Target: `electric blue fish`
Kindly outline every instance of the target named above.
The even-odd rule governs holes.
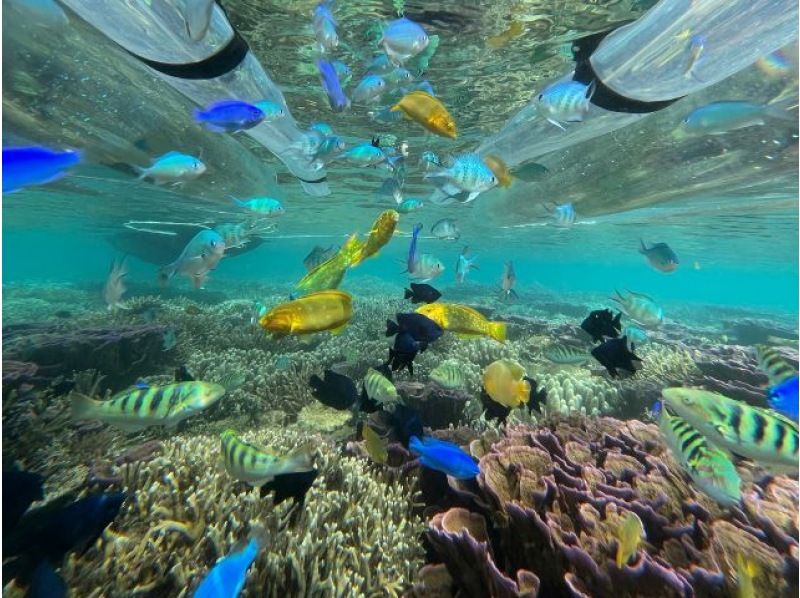
[[[321,59],[317,59],[316,64],[319,71],[322,86],[328,98],[329,104],[331,108],[334,112],[342,112],[350,106],[350,101],[347,97],[342,89],[335,67],[329,61]]]
[[[422,465],[444,473],[457,479],[470,479],[475,477],[480,471],[478,466],[470,455],[455,444],[430,437],[419,438],[412,435],[409,444],[410,451],[420,455],[419,460]]]
[[[248,543],[243,549],[232,552],[218,561],[194,592],[193,598],[236,598],[242,590],[246,579],[247,572],[257,556],[261,546],[256,538],[251,538]]]
[[[770,388],[768,392],[768,402],[771,407],[776,410],[797,421],[799,416],[798,403],[798,375],[795,375]]]
[[[10,193],[20,190],[27,186],[40,185],[52,182],[64,176],[68,168],[77,164],[81,161],[81,154],[77,151],[68,150],[62,151],[52,150],[42,147],[18,147],[16,148],[3,148],[2,153],[2,193]]]
[[[221,133],[233,133],[255,127],[264,120],[265,114],[260,108],[252,104],[238,100],[225,100],[210,105],[204,110],[195,109],[194,114],[195,121],[203,124],[209,131]]]

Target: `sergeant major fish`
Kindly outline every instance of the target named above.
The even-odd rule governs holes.
[[[556,344],[547,346],[543,351],[543,356],[550,361],[557,364],[566,364],[575,365],[585,363],[589,360],[590,356],[587,351],[570,345]]]
[[[464,387],[464,373],[463,368],[459,363],[445,361],[441,363],[430,372],[429,378],[444,388],[453,390]]]
[[[312,451],[310,445],[303,446],[286,456],[278,456],[243,440],[231,428],[221,432],[221,453],[226,471],[232,477],[237,480],[243,481],[254,487],[259,487],[271,481],[278,475],[308,471],[313,469],[311,459]]]
[[[442,190],[448,195],[453,196],[461,192],[468,193],[465,203],[471,202],[481,193],[489,190],[498,184],[498,180],[495,174],[483,160],[475,153],[457,156],[448,167],[436,168],[425,174],[422,178],[432,180],[438,180],[446,184]]]
[[[553,84],[544,89],[537,97],[537,107],[547,121],[561,129],[566,130],[562,123],[575,122],[581,122],[589,110],[591,99],[595,89],[595,82],[588,85],[575,81],[561,81]]]

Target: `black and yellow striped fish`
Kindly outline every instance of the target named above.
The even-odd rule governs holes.
[[[738,504],[741,498],[741,480],[733,463],[726,453],[708,442],[706,438],[684,420],[670,412],[668,407],[662,407],[659,426],[669,448],[689,476],[700,489],[722,505],[727,506]]]
[[[313,468],[311,460],[313,449],[308,445],[303,446],[286,456],[278,456],[240,439],[234,430],[228,429],[221,433],[221,452],[225,468],[229,475],[238,480],[246,482],[252,486],[259,487],[269,482],[278,475],[311,471]]]
[[[94,419],[107,423],[124,431],[137,431],[150,426],[161,426],[174,427],[181,421],[199,413],[219,400],[226,393],[222,385],[200,381],[190,381],[158,386],[136,388],[119,393],[108,400],[98,401],[84,395],[73,394],[71,408],[72,420]]]
[[[683,388],[667,388],[662,391],[664,406],[695,428],[710,442],[720,448],[745,458],[752,459],[771,471],[798,475],[798,424],[772,410],[755,407],[706,390]]]
[[[797,370],[790,364],[786,360],[775,348],[765,345],[756,345],[755,349],[756,355],[760,369],[768,376],[769,380],[770,386],[775,386],[798,374]]]
[[[589,352],[583,349],[569,345],[551,344],[543,350],[543,356],[548,360],[557,364],[568,364],[575,365],[587,362],[590,358]]]
[[[389,379],[373,368],[369,368],[364,378],[363,385],[368,397],[374,401],[386,405],[393,405],[401,400],[395,386]]]

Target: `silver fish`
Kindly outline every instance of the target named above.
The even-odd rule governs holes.
[[[441,240],[458,240],[460,237],[460,231],[454,219],[445,218],[436,222],[433,226],[431,230],[432,235]]]
[[[172,263],[161,268],[159,275],[160,282],[164,285],[168,284],[169,280],[177,273],[185,274],[191,278],[195,288],[201,288],[209,272],[215,269],[226,249],[224,239],[215,231],[207,229],[199,232],[191,239],[177,259]]]
[[[547,347],[543,350],[543,356],[551,362],[559,364],[579,364],[587,362],[590,357],[588,352],[580,348],[569,345],[554,344]]]
[[[652,298],[647,295],[630,291],[627,291],[627,295],[623,295],[618,291],[616,291],[616,297],[611,298],[619,304],[628,316],[642,325],[647,328],[657,328],[663,323],[664,317],[663,309]]]
[[[501,280],[502,296],[505,298],[518,298],[517,294],[514,290],[513,287],[516,282],[516,277],[512,261],[510,260],[506,262],[505,261],[503,273]]]
[[[103,297],[109,311],[117,309],[128,309],[122,302],[122,297],[127,289],[124,283],[124,278],[128,275],[127,255],[120,260],[115,259],[112,263],[103,290]]]

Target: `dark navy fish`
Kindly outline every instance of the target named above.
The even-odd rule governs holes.
[[[233,133],[255,127],[264,120],[265,116],[264,112],[256,106],[240,100],[225,100],[209,105],[205,110],[195,109],[194,114],[195,121],[203,124],[209,131],[223,133]]]
[[[621,329],[621,311],[614,317],[610,309],[592,311],[583,321],[580,327],[591,336],[594,342],[602,342],[604,337],[617,338]]]
[[[392,428],[399,441],[407,448],[412,437],[423,437],[423,427],[417,411],[402,404],[397,404],[390,416]]]
[[[342,112],[350,106],[350,101],[347,97],[342,89],[335,67],[329,61],[322,59],[317,59],[316,64],[319,71],[322,86],[328,98],[331,109],[335,112]]]
[[[641,246],[638,252],[644,255],[652,267],[662,272],[669,273],[675,271],[679,264],[678,258],[674,251],[665,243],[656,243],[648,247],[643,240],[640,239]]]
[[[2,193],[11,193],[29,186],[40,185],[55,181],[65,175],[68,168],[77,164],[81,161],[81,154],[77,151],[68,150],[64,151],[51,150],[43,147],[20,147],[16,148],[2,148]]]
[[[43,484],[44,480],[43,476],[31,472],[15,470],[2,471],[2,486],[8,490],[2,493],[2,517],[6,531],[12,529],[33,502],[44,499]]]
[[[66,585],[64,581],[58,574],[50,563],[43,559],[35,569],[31,581],[26,598],[66,598],[68,594]]]
[[[352,379],[345,375],[337,373],[327,368],[323,374],[323,379],[319,378],[316,374],[311,376],[309,380],[309,384],[312,389],[312,395],[323,404],[338,410],[345,410],[351,408],[358,398],[358,391],[355,383]]]
[[[318,472],[317,468],[306,471],[296,472],[275,475],[273,479],[262,486],[260,490],[260,494],[263,499],[269,492],[274,491],[273,505],[277,505],[289,498],[293,498],[297,505],[303,505],[306,494],[316,478]]]
[[[404,296],[405,299],[411,299],[412,304],[423,303],[434,303],[441,297],[441,293],[436,289],[430,285],[423,283],[410,283],[410,289],[405,289]]]
[[[419,460],[422,465],[444,473],[457,479],[472,479],[480,472],[479,468],[472,457],[455,444],[430,437],[421,438],[414,436],[409,440],[409,447],[412,452],[419,455]]]
[[[397,323],[391,320],[387,320],[386,336],[390,336],[404,332],[409,334],[419,345],[419,350],[424,351],[428,344],[433,342],[442,336],[443,330],[441,326],[429,318],[421,314],[413,313],[397,313],[396,316]]]
[[[618,369],[626,371],[633,375],[641,366],[642,359],[636,356],[632,351],[636,349],[632,343],[629,351],[626,336],[619,338],[613,338],[606,341],[592,350],[591,354],[599,363],[605,367],[611,377],[618,377]],[[638,361],[638,365],[633,363]]]
[[[389,357],[385,365],[393,371],[401,371],[407,368],[409,372],[413,377],[413,362],[415,358],[420,351],[420,344],[409,332],[401,332],[396,335],[393,347],[389,349]]]

